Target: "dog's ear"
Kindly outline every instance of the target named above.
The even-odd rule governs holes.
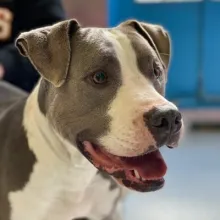
[[[162,27],[158,25],[148,24],[150,23],[139,22],[135,20],[129,20],[121,24],[123,26],[130,26],[133,28],[146,39],[147,39],[150,44],[156,52],[158,56],[161,59],[167,70],[169,65],[171,56],[171,43],[169,35],[166,30]]]
[[[56,87],[60,87],[64,83],[68,73],[69,69],[70,62],[71,56],[71,38],[74,34],[79,28],[79,23],[75,20],[67,20],[58,23],[54,25],[36,29],[31,31],[20,34],[16,41],[16,46],[21,54],[22,55],[29,58],[29,59],[38,72],[47,80],[52,83]]]

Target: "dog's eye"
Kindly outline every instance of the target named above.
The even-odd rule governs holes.
[[[161,77],[162,73],[162,72],[159,66],[157,65],[159,64],[154,63],[154,77],[155,75],[156,79],[159,79]]]
[[[106,73],[102,71],[98,71],[100,72],[95,72],[97,73],[93,74],[92,79],[95,84],[102,84],[107,82],[108,78]]]

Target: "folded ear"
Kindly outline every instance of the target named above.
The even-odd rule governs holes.
[[[75,32],[79,29],[79,23],[75,20],[65,20],[67,21],[60,22],[54,25],[36,29],[31,31],[20,34],[16,41],[16,45],[19,51],[23,56],[28,57],[31,62],[36,69],[43,77],[54,85],[54,86],[59,87],[64,83],[68,73],[69,69],[70,62],[71,56],[71,45],[70,41]]]
[[[167,69],[168,69],[169,63],[170,63],[171,51],[171,42],[169,36],[167,32],[164,28],[158,25],[148,24],[150,23],[139,22],[135,20],[129,20],[125,22],[120,25],[127,25],[131,26],[140,34],[145,38],[147,39],[150,44],[156,52],[158,56]]]

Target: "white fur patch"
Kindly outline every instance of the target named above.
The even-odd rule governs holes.
[[[116,31],[107,32],[106,36],[113,44],[121,67],[122,79],[122,85],[119,89],[115,98],[110,105],[108,113],[112,120],[110,125],[110,129],[107,135],[101,137],[100,141],[107,151],[115,155],[122,156],[137,156],[147,151],[150,146],[155,145],[155,140],[145,125],[143,118],[144,113],[148,111],[157,104],[169,103],[165,98],[156,91],[150,80],[143,76],[137,65],[136,56],[135,52],[128,37],[117,29]]]
[[[24,115],[24,126],[26,130],[30,148],[34,153],[37,158],[37,162],[35,165],[29,181],[23,189],[9,194],[9,198],[11,209],[11,220],[69,220],[80,217],[89,216],[94,217],[94,219],[100,220],[111,212],[114,203],[119,194],[119,189],[112,191],[109,190],[110,182],[96,175],[97,169],[73,146],[59,137],[50,126],[46,119],[39,110],[37,104],[37,94],[38,88],[33,92],[30,96],[26,105]]]

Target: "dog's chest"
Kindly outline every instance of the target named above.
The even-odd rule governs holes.
[[[65,170],[57,167],[47,167],[47,171],[44,166],[37,164],[32,175],[30,180],[26,186],[22,191],[11,193],[10,199],[12,210],[11,220],[24,220],[28,219],[37,220],[70,220],[81,217],[88,217],[91,219],[100,220],[109,215],[114,207],[115,201],[118,199],[120,192],[118,188],[113,190],[110,189],[111,183],[108,179],[104,179],[101,175],[98,175],[95,168],[88,166],[79,167],[72,170]]]
[[[99,175],[96,175],[91,182],[84,192],[78,192],[77,194],[71,191],[71,189],[67,190],[60,191],[58,198],[51,207],[49,214],[45,220],[58,220],[65,219],[69,220],[82,217],[87,217],[90,219],[101,220],[105,218],[110,215],[114,208],[115,204],[118,199],[120,195],[119,188],[112,190],[110,181],[105,179]],[[78,197],[78,199],[75,198]]]

